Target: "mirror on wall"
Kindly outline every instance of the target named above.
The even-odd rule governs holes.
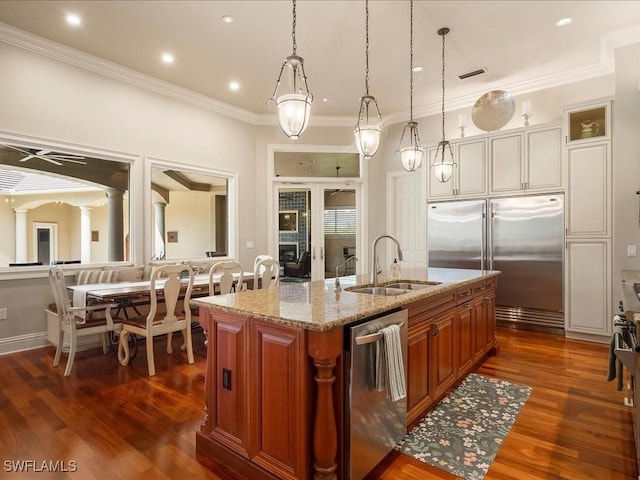
[[[168,165],[154,165],[151,170],[151,203],[152,259],[158,260],[209,257],[225,257],[230,255],[229,219],[229,177]]]
[[[130,260],[129,228],[130,163],[49,149],[42,146],[35,148],[7,142],[0,142],[0,224],[4,226],[0,241],[0,267],[7,267],[75,263],[104,263]]]

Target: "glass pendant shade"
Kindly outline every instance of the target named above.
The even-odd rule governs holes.
[[[288,137],[294,140],[298,139],[307,126],[309,121],[311,106],[311,99],[309,95],[299,94],[285,94],[280,96],[275,100],[277,108],[278,121],[281,129]]]
[[[417,146],[413,146],[411,147],[407,147],[400,150],[400,158],[404,169],[408,172],[414,172],[421,166],[422,162],[422,158],[424,153],[422,149]]]
[[[448,141],[440,141],[432,164],[433,174],[438,181],[443,183],[448,181],[451,177],[453,173],[454,164],[452,147]]]
[[[267,106],[272,102],[276,104],[276,108],[279,125],[285,135],[293,140],[297,140],[308,125],[313,97],[308,88],[303,58],[296,54],[297,47],[295,34],[296,24],[296,0],[292,0],[293,12],[292,34],[293,46],[293,53],[283,61],[273,94],[267,101]],[[282,92],[277,95],[282,83]]]
[[[424,153],[423,147],[421,147],[417,128],[418,126],[417,122],[411,121],[406,123],[401,137],[399,149],[396,152],[400,157],[403,168],[408,172],[414,172],[421,166]],[[403,146],[403,140],[407,131],[408,128],[408,145]]]
[[[365,159],[369,159],[375,155],[379,148],[381,136],[383,129],[383,125],[375,97],[369,96],[365,96],[361,98],[361,104],[358,122],[354,129],[355,140],[358,151]],[[369,108],[375,107],[376,112],[372,119],[369,115]]]

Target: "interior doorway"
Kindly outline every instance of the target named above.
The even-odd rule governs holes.
[[[34,222],[33,235],[33,257],[34,261],[39,262],[43,265],[48,265],[58,258],[58,247],[57,224],[51,223]]]

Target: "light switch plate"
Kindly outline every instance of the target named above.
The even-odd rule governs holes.
[[[627,248],[627,256],[629,257],[633,257],[637,256],[637,250],[636,245],[628,245]]]
[[[254,241],[247,241],[246,244],[246,248],[249,249],[253,249],[255,246]]]
[[[6,320],[7,318],[7,308],[0,308],[0,320]]]

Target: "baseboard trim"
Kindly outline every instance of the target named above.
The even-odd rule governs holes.
[[[590,334],[578,332],[569,331],[565,330],[565,338],[576,340],[580,340],[599,343],[610,343],[612,337],[608,336],[604,336],[596,334]]]
[[[27,334],[4,338],[0,339],[0,355],[4,355],[29,350],[46,347],[51,344],[47,340],[47,332],[38,332]]]

